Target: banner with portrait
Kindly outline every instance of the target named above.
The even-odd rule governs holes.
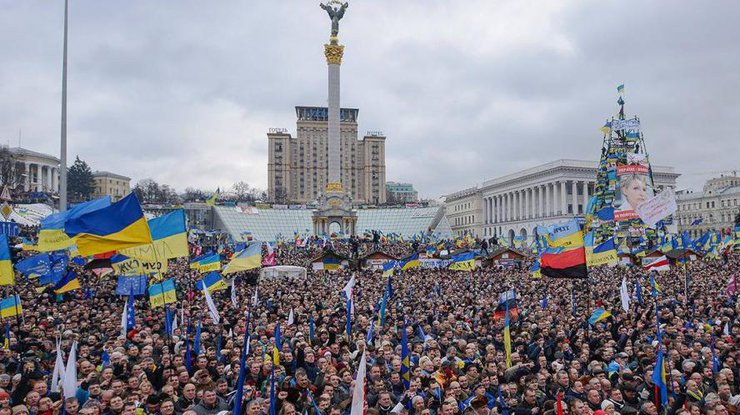
[[[648,162],[645,154],[627,154],[626,160],[626,164],[616,164],[616,175],[617,179],[614,199],[613,203],[614,211],[614,220],[619,222],[628,221],[635,219],[639,219],[639,215],[635,210],[636,207],[654,196],[654,190]]]

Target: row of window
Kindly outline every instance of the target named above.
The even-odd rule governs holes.
[[[454,218],[454,222],[456,226],[468,225],[474,223],[474,215],[469,215],[465,216]]]
[[[703,208],[707,209],[716,208],[715,201],[707,201],[703,203],[701,202],[682,204],[678,206],[678,210],[681,211],[695,210]],[[720,200],[720,207],[725,207],[738,206],[738,199],[735,198],[731,200],[729,199]]]
[[[472,202],[466,202],[468,203],[463,203],[455,205],[453,209],[455,212],[460,211],[467,209],[470,209],[472,206]]]

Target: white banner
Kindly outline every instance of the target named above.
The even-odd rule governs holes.
[[[666,190],[638,205],[635,209],[636,212],[645,224],[652,228],[654,228],[657,222],[677,211],[677,206],[675,198],[675,195],[671,189],[666,189]]]
[[[611,128],[613,131],[626,130],[640,130],[640,121],[637,119],[630,119],[628,120],[613,120],[612,123]]]

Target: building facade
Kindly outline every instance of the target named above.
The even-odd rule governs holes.
[[[42,192],[58,194],[59,184],[59,172],[60,160],[56,157],[19,147],[7,148],[13,158],[13,166],[12,168],[15,179],[16,189],[28,192]]]
[[[311,107],[297,106],[296,137],[292,137],[285,129],[271,129],[268,133],[268,200],[278,203],[309,203],[316,200],[325,189],[328,182],[328,107]],[[382,204],[386,202],[385,179],[386,175],[385,156],[385,136],[378,132],[370,132],[358,141],[358,109],[342,108],[340,112],[340,150],[341,182],[356,204]]]
[[[392,182],[386,182],[385,186],[386,198],[386,202],[391,204],[416,203],[418,202],[418,193],[410,183],[400,183],[390,181]]]
[[[469,233],[475,236],[479,235],[480,228],[479,226],[482,221],[482,203],[481,190],[477,187],[474,187],[462,190],[446,196],[445,201],[445,212],[453,234],[457,236],[462,236]]]
[[[468,230],[478,237],[488,238],[493,236],[502,237],[510,241],[516,236],[522,236],[527,240],[532,240],[537,225],[552,225],[583,214],[594,191],[598,163],[594,161],[572,160],[562,159],[483,182],[480,186],[451,195],[446,198],[448,220],[455,233],[455,224],[451,215],[458,212],[449,208],[458,202],[458,193],[471,193],[470,197],[478,199],[480,208],[474,203],[467,202],[468,209],[459,211],[462,216],[468,216],[474,220],[473,225],[465,225],[464,230]],[[672,167],[653,166],[653,175],[656,192],[668,188],[674,189],[678,175]]]
[[[93,193],[93,197],[97,198],[105,196],[110,196],[112,201],[115,202],[126,196],[131,192],[130,183],[131,178],[106,171],[94,171],[93,175],[95,187]]]
[[[677,191],[677,202],[678,210],[675,215],[680,233],[687,229],[692,238],[696,238],[711,230],[723,232],[730,232],[734,227],[735,216],[740,212],[740,177],[737,176],[737,171],[733,173],[708,180],[705,184],[701,193],[685,190]]]

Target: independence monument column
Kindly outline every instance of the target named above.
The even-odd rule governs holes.
[[[326,11],[331,21],[331,33],[328,44],[323,45],[328,67],[328,123],[328,178],[325,192],[319,197],[318,206],[313,215],[314,233],[318,235],[329,234],[331,224],[338,224],[341,232],[348,236],[355,234],[356,214],[352,209],[351,195],[345,193],[341,182],[340,135],[340,68],[345,47],[338,42],[339,23],[348,7],[348,3],[337,0],[331,0],[319,6]]]

